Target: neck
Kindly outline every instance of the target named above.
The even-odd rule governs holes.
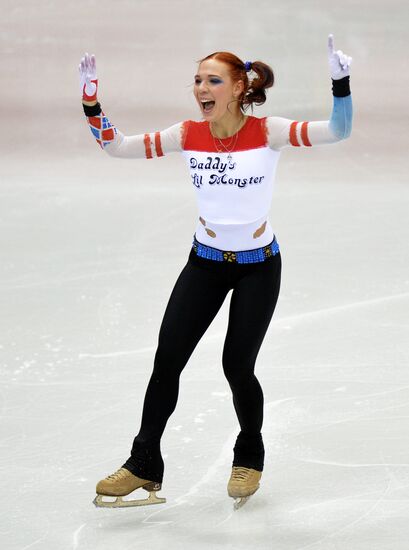
[[[226,138],[233,136],[241,129],[245,122],[247,117],[240,112],[233,115],[227,112],[222,118],[217,121],[212,121],[209,123],[211,132],[213,136],[221,139]]]

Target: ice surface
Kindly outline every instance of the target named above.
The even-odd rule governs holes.
[[[409,12],[407,2],[294,2],[205,2],[170,2],[86,0],[77,3],[2,1],[2,116],[0,186],[0,260],[1,357],[0,416],[2,488],[0,542],[8,550],[101,550],[145,548],[185,550],[402,550],[407,549],[409,502],[409,328],[408,131],[407,91],[409,86],[407,55]],[[184,161],[177,155],[147,162],[111,159],[96,146],[83,119],[77,83],[77,64],[85,51],[96,53],[100,83],[100,96],[105,112],[126,134],[157,130],[187,118],[200,119],[190,89],[198,58],[219,49],[233,50],[245,60],[261,59],[273,65],[277,80],[265,106],[255,110],[256,115],[274,114],[302,120],[323,120],[329,117],[332,102],[326,57],[326,39],[333,31],[336,46],[354,57],[351,80],[355,116],[352,137],[343,143],[314,149],[286,149],[281,156],[270,218],[283,254],[283,282],[277,309],[258,357],[256,371],[264,390],[266,463],[260,491],[237,513],[226,491],[238,425],[220,363],[230,295],[193,354],[182,376],[179,402],[163,436],[165,505],[141,509],[101,510],[92,506],[96,482],[122,464],[138,429],[144,393],[151,372],[160,323],[173,285],[187,258],[198,214]]]

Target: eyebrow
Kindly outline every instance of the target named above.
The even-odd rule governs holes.
[[[206,76],[211,77],[216,77],[221,79],[222,77],[218,75],[214,75],[210,74]],[[197,73],[195,76],[196,79],[196,77],[200,77],[199,73],[198,75]]]

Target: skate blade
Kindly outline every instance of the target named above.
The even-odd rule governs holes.
[[[107,497],[116,499],[112,501],[103,500],[103,498],[108,496],[97,494],[93,502],[96,507],[107,508],[124,508],[129,507],[144,506],[148,505],[165,503],[167,498],[161,498],[156,496],[156,491],[149,492],[149,497],[145,499],[123,500],[122,496],[114,497]]]
[[[249,499],[251,495],[250,496],[242,497],[235,498],[234,506],[234,510],[237,510],[243,506]]]

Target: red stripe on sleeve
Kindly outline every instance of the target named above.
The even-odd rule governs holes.
[[[291,125],[290,130],[289,137],[291,145],[296,146],[300,146],[300,144],[298,141],[296,133],[296,129],[298,122],[299,121],[294,121]]]
[[[301,129],[301,135],[302,141],[305,146],[312,146],[311,142],[309,141],[308,134],[308,122],[303,122]]]
[[[148,159],[152,158],[152,152],[151,147],[150,136],[147,132],[144,136],[144,141],[146,158]]]
[[[161,144],[160,132],[159,131],[155,133],[155,146],[156,152],[158,157],[164,156]]]

